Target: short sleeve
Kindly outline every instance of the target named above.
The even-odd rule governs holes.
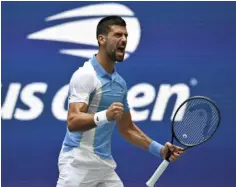
[[[95,87],[93,74],[85,72],[79,69],[72,75],[69,86],[69,94],[68,103],[81,102],[88,104],[90,95],[94,90]]]
[[[127,93],[128,95],[127,91],[128,93],[127,88],[125,83],[125,93],[123,101],[124,108],[124,112],[131,110],[130,109],[127,98]]]

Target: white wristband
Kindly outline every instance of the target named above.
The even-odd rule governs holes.
[[[108,121],[106,115],[106,110],[103,110],[103,111],[95,113],[94,117],[94,121],[97,126],[98,126],[108,123]]]

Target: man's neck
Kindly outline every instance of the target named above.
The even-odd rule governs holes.
[[[112,74],[114,70],[115,62],[110,60],[108,56],[100,51],[99,51],[97,55],[96,56],[97,60],[101,65],[108,73]]]

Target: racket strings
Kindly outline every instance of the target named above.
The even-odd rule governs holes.
[[[203,140],[204,138],[203,133],[201,133],[202,129],[202,127],[198,125],[197,120],[198,119],[193,116],[197,115],[192,113],[190,114],[184,114],[189,117],[187,118],[185,118],[185,120],[176,124],[174,130],[175,130],[175,134],[178,138],[180,140],[186,144],[195,144],[195,143]],[[189,125],[190,123],[191,125],[191,126]],[[191,117],[192,116],[194,117]]]
[[[218,125],[219,119],[219,114],[216,108],[212,103],[207,100],[201,99],[192,99],[185,103],[182,107],[186,108],[185,112],[181,121],[175,121],[173,126],[175,135],[178,140],[182,143],[186,145],[196,145],[201,143],[205,141],[213,135]]]

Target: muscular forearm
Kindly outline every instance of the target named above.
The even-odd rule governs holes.
[[[96,125],[94,121],[94,114],[90,114],[81,112],[79,114],[72,116],[68,117],[67,124],[68,122],[68,128],[71,132],[76,131],[86,131],[91,129],[95,127],[96,127]]]
[[[69,108],[67,120],[68,128],[71,132],[76,131],[86,131],[98,126],[103,125],[107,123],[112,120],[115,120],[116,118],[120,118],[121,113],[123,109],[123,105],[120,103],[112,103],[110,107],[106,110],[101,111],[97,112],[94,114],[88,114],[87,112],[88,108],[87,104],[83,103],[71,103]]]
[[[135,124],[132,124],[134,125],[125,132],[121,134],[127,141],[136,146],[143,149],[148,150],[149,148],[149,146],[152,141],[149,137],[144,134]]]

